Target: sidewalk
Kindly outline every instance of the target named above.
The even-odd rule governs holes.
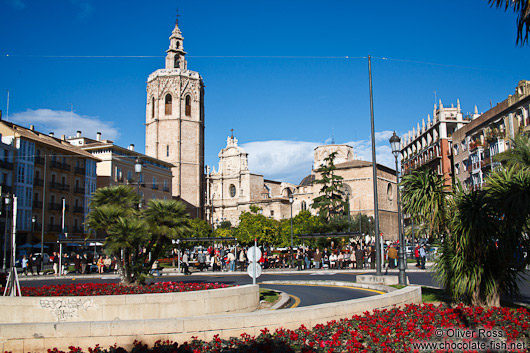
[[[366,268],[362,269],[312,269],[299,271],[295,269],[264,269],[262,274],[278,275],[295,274],[322,275],[348,274],[355,275],[375,273],[375,269]],[[31,275],[27,276],[19,275],[19,281],[67,279],[102,278],[111,279],[120,277],[117,273],[91,274],[78,274],[71,273],[61,276],[56,276],[51,274],[36,276]],[[191,276],[216,276],[247,275],[247,271],[237,271],[233,272],[227,271],[220,271],[212,272],[211,270],[201,272],[197,270],[192,272]],[[180,272],[176,268],[163,268],[161,271],[161,276],[176,276],[189,277]],[[410,263],[406,271],[410,273],[427,272],[431,270],[433,263],[427,261],[425,271],[413,266],[415,265]],[[399,269],[382,268],[382,275],[398,275]]]

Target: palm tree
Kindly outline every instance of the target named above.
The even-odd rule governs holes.
[[[143,211],[142,215],[149,227],[149,239],[144,245],[151,253],[151,260],[148,268],[151,268],[152,263],[159,257],[165,246],[171,244],[171,240],[175,240],[180,238],[191,231],[189,220],[189,215],[186,210],[185,206],[182,202],[174,200],[150,200],[147,205],[147,208]]]
[[[530,0],[488,0],[489,4],[498,8],[502,8],[506,11],[512,6],[514,11],[518,14],[517,21],[517,38],[516,43],[521,45],[528,44],[528,36],[530,32]]]
[[[523,134],[518,134],[511,140],[512,144],[512,148],[507,151],[500,154],[494,157],[494,159],[504,164],[508,167],[516,166],[519,168],[530,168],[530,138]]]
[[[140,202],[140,196],[136,194],[132,188],[124,185],[108,187],[99,188],[92,194],[90,206],[92,208],[96,208],[103,205],[109,205],[117,207],[124,209],[135,209]]]
[[[143,220],[130,217],[123,217],[119,216],[108,230],[108,235],[105,242],[105,249],[119,259],[123,250],[123,256],[122,261],[118,261],[118,265],[123,283],[128,285],[141,280],[139,276],[142,272],[132,266],[143,268],[143,259],[138,259],[138,247],[145,242],[147,234],[146,229],[146,225]],[[128,255],[132,251],[132,258]]]
[[[455,199],[456,210],[451,222],[451,235],[444,244],[442,253],[436,266],[437,277],[455,299],[468,298],[474,305],[499,306],[501,294],[517,295],[520,281],[525,265],[529,263],[529,258],[524,259],[523,254],[530,251],[529,240],[527,236],[530,216],[530,174],[527,169],[517,169],[515,166],[509,169],[505,169],[494,172],[488,179],[488,185],[482,190],[467,192],[460,192]]]
[[[444,184],[444,177],[438,175],[433,171],[428,168],[423,170],[416,170],[411,173],[404,176],[401,181],[402,193],[403,211],[409,214],[419,223],[425,223],[429,232],[429,237],[432,238],[437,235],[440,235],[448,231],[446,221],[447,217],[447,202],[446,197],[448,193]]]

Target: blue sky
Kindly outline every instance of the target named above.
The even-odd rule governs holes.
[[[367,61],[363,57],[372,54],[375,113],[379,162],[393,165],[387,139],[393,129],[402,135],[432,112],[435,94],[448,106],[460,99],[464,112],[471,112],[476,104],[481,112],[512,94],[518,81],[530,78],[530,48],[515,47],[515,14],[490,8],[485,0],[449,1],[356,1],[272,0],[268,1],[204,0],[111,1],[97,0],[0,0],[0,107],[6,115],[6,90],[10,91],[9,119],[27,125],[33,121],[41,131],[72,135],[80,128],[85,135],[94,137],[97,130],[124,147],[133,142],[141,152],[145,143],[145,84],[148,74],[164,66],[164,58],[178,7],[181,14],[180,27],[185,38],[184,47],[188,54],[188,68],[202,74],[206,85],[206,163],[216,167],[218,152],[225,144],[231,128],[249,154],[251,171],[264,174],[267,178],[297,182],[311,170],[312,148],[329,141],[333,133],[336,143],[352,143],[359,158],[370,159],[370,130]],[[153,56],[146,58],[84,58],[59,56]]]

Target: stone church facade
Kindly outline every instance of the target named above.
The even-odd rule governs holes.
[[[202,217],[205,181],[204,175],[204,81],[198,72],[188,70],[183,43],[183,37],[177,23],[169,38],[170,42],[165,61],[165,68],[157,70],[148,76],[147,83],[146,123],[146,154],[172,164],[172,195],[186,203],[193,217]]]
[[[227,138],[227,146],[219,152],[219,170],[207,168],[207,185],[205,211],[207,219],[214,227],[223,221],[229,221],[234,226],[238,225],[240,213],[248,211],[252,205],[259,206],[263,215],[279,220],[290,218],[291,207],[288,195],[293,194],[293,203],[292,207],[293,217],[303,210],[307,210],[316,215],[317,211],[311,207],[314,198],[319,196],[320,186],[313,183],[319,176],[316,170],[332,152],[336,152],[335,164],[337,169],[335,173],[343,177],[344,191],[350,207],[350,213],[352,218],[359,214],[374,216],[372,163],[356,159],[352,146],[335,144],[316,147],[314,153],[314,170],[297,185],[284,182],[267,180],[261,175],[251,173],[248,168],[248,154],[239,146],[236,138],[232,136]],[[377,164],[377,171],[380,229],[385,239],[398,239],[397,211],[397,190],[396,175],[393,169]]]

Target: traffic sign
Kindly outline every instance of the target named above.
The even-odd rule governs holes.
[[[247,272],[250,277],[253,278],[254,278],[254,268],[255,270],[255,276],[256,278],[260,276],[262,272],[262,266],[257,263],[250,263],[247,268]]]
[[[249,262],[253,263],[254,261],[258,262],[261,258],[262,254],[261,250],[258,247],[254,246],[250,248],[249,247],[247,254],[247,256],[249,260]]]

